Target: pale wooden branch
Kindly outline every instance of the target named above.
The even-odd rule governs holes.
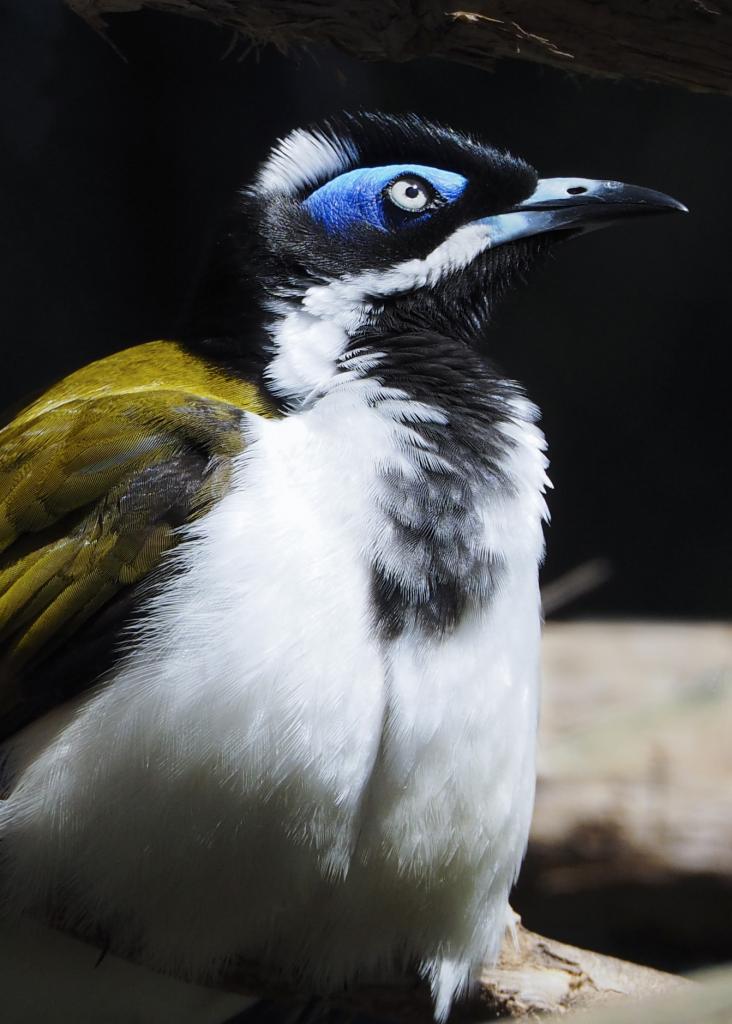
[[[571,1015],[572,1024],[728,1024],[732,1019],[732,967],[727,966],[702,972],[694,977],[698,984],[645,1001],[640,1012],[638,1005],[627,1000],[613,1000],[609,1005],[597,1006]],[[544,1024],[564,1024],[567,1017],[563,1014],[546,1020]]]
[[[568,1010],[625,998],[635,1001],[664,993],[685,991],[690,983],[684,979],[632,963],[568,945],[540,936],[519,926],[516,945],[508,936],[498,966],[483,970],[478,994],[471,1007],[479,1011],[474,1015],[484,1020],[490,1015],[517,1018]]]
[[[519,0],[345,0],[340,3],[312,0],[174,0],[66,0],[70,7],[101,30],[107,14],[150,9],[202,19],[232,29],[258,45],[270,43],[283,50],[304,45],[333,46],[358,59],[403,61],[428,55],[485,68],[502,58],[529,60],[581,73],[638,79],[704,91],[732,94],[732,0],[606,0],[562,0],[542,4]]]

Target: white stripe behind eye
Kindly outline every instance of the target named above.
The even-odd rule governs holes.
[[[302,301],[303,308],[311,315],[336,322],[348,330],[356,329],[370,304],[370,297],[384,297],[433,287],[447,275],[464,269],[491,244],[488,228],[479,221],[461,226],[425,257],[410,259],[383,270],[369,270],[335,279],[324,285],[314,285],[307,289]]]
[[[358,160],[358,151],[351,140],[330,138],[320,132],[296,129],[279,142],[259,172],[254,185],[254,191],[259,194],[277,193],[292,196],[305,187],[321,183],[354,166]]]

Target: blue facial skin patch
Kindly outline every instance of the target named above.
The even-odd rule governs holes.
[[[467,179],[456,173],[417,164],[396,164],[379,167],[359,168],[342,174],[322,186],[309,196],[303,203],[304,208],[330,232],[343,233],[356,224],[366,224],[383,231],[392,230],[384,206],[390,202],[383,193],[386,187],[403,176],[416,176],[427,181],[446,202],[452,202],[461,195],[467,184]],[[409,218],[409,223],[427,218],[434,210],[427,210]]]

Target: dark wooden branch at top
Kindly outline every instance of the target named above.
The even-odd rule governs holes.
[[[68,5],[101,31],[106,14],[149,9],[195,17],[234,30],[258,45],[270,43],[283,50],[305,45],[331,45],[359,59],[401,61],[430,56],[488,68],[499,58],[530,60],[581,73],[634,79],[704,91],[732,94],[732,0],[555,0],[551,3],[534,3],[529,0],[344,0],[328,3],[311,0],[192,0],[67,0]]]

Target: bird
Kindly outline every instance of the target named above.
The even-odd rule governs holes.
[[[526,161],[417,114],[343,113],[280,138],[239,195],[179,337],[138,344],[77,370],[14,415],[0,431],[0,741],[0,910],[5,929],[30,920],[193,983],[213,985],[239,961],[254,961],[323,991],[414,969],[428,984],[438,1022],[469,991],[481,963],[496,959],[510,916],[508,898],[525,851],[534,798],[541,614],[538,572],[543,557],[548,455],[536,405],[491,359],[491,321],[499,298],[562,240],[631,218],[687,209],[662,192],[608,180],[540,177]]]

